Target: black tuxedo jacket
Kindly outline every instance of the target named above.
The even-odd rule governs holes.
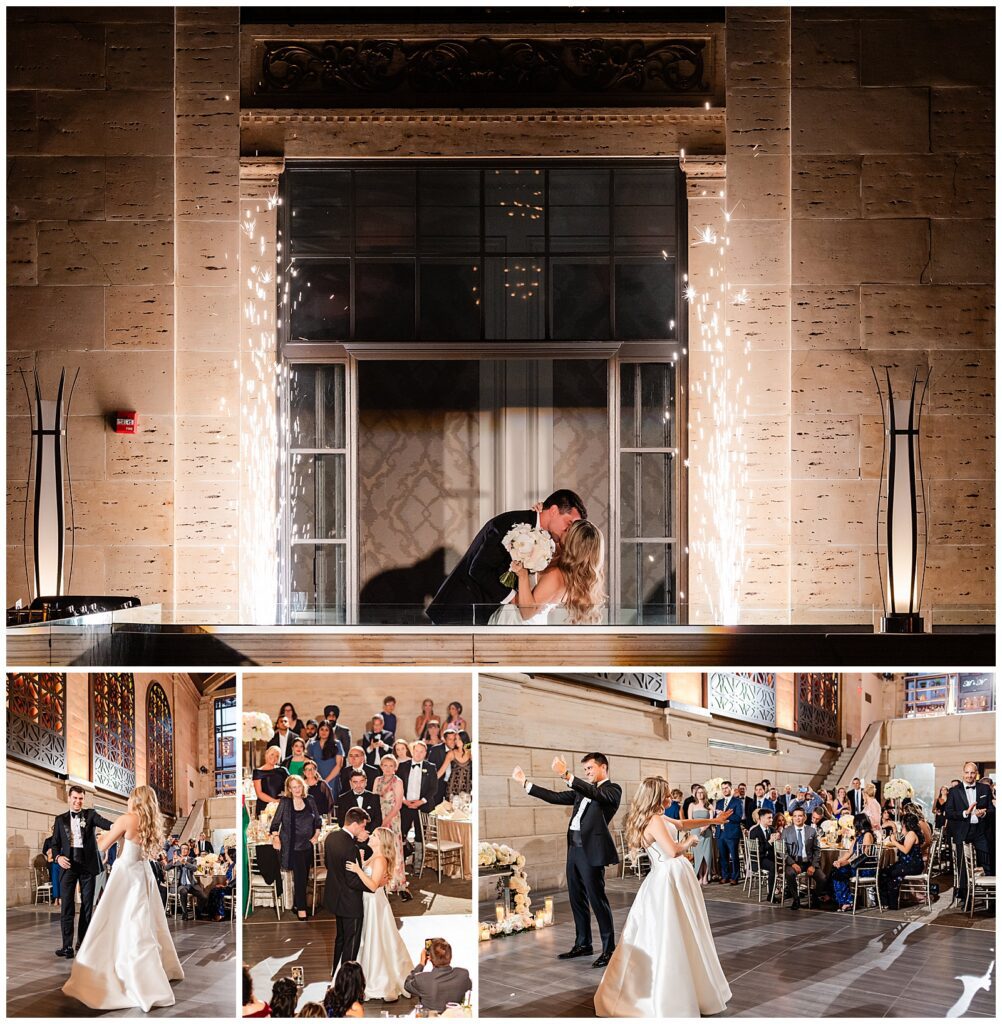
[[[971,803],[963,783],[949,789],[945,812],[949,825],[950,835],[958,842],[972,841],[977,837],[986,834],[988,827],[988,820],[994,813],[991,790],[987,783],[979,782],[975,783],[977,809],[985,808],[988,812],[976,825],[970,822],[966,812]]]
[[[760,865],[764,868],[775,862],[775,854],[772,846],[769,841],[769,837],[772,832],[771,828],[767,833],[757,822],[749,831],[748,836],[750,842],[756,844],[758,848]]]
[[[324,850],[327,875],[324,890],[324,904],[327,910],[337,917],[363,918],[363,892],[368,891],[362,881],[344,867],[347,861],[360,862],[359,848],[353,836],[345,830],[330,832],[326,839]]]
[[[509,568],[512,558],[501,542],[512,527],[520,523],[537,524],[537,514],[529,510],[505,512],[488,521],[477,534],[472,543],[435,595],[426,611],[429,618],[436,624],[486,624],[491,614],[512,591],[500,582],[500,578]]]
[[[293,742],[300,737],[290,728],[286,734],[286,745],[282,757],[283,762],[291,755]],[[277,746],[281,751],[280,735],[276,730],[267,746]]]
[[[110,830],[113,824],[90,807],[81,811],[82,819],[81,827],[83,842],[83,869],[85,873],[96,875],[102,871],[102,863],[97,844],[96,829]],[[72,861],[72,847],[71,812],[67,810],[55,818],[51,842],[54,859],[63,855]]]
[[[422,764],[420,796],[425,800],[425,804],[418,809],[428,814],[438,803],[439,782],[435,765],[426,759]],[[405,761],[398,767],[397,774],[402,781],[404,790],[404,799],[407,799],[408,782],[413,761]]]
[[[379,732],[365,732],[360,745],[365,752],[367,764],[378,765],[382,757],[392,753],[393,735],[384,729]],[[385,746],[371,750],[369,748],[370,744],[381,739]]]
[[[857,814],[865,813],[865,806],[867,798],[863,789],[856,790],[851,788],[848,791],[848,798],[854,815]]]
[[[346,764],[343,768],[339,775],[340,785],[340,793],[343,794],[350,791],[350,777],[357,770],[350,765]],[[360,769],[365,772],[367,780],[366,789],[372,791],[375,780],[382,774],[380,770],[367,762],[364,762]]]
[[[617,812],[622,798],[622,788],[610,780],[597,786],[573,775],[571,787],[562,792],[548,790],[533,784],[529,787],[528,794],[552,804],[574,806],[568,824],[568,845],[570,845],[570,826],[582,800],[587,797],[590,801],[583,814],[580,829],[582,843],[588,863],[595,868],[619,863],[618,853],[608,825]]]
[[[362,808],[369,814],[370,820],[368,828],[370,832],[382,825],[382,816],[380,799],[368,790],[361,794],[363,799]],[[340,794],[336,806],[336,817],[339,824],[343,829],[346,815],[349,810],[358,806],[356,795],[352,792]]]
[[[195,844],[196,851],[198,854],[209,853],[214,853],[213,844],[207,840],[205,841],[197,841]]]

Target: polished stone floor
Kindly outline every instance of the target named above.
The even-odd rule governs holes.
[[[53,954],[61,942],[58,910],[43,905],[37,909],[30,907],[11,908],[7,912],[6,1008],[8,1017],[141,1017],[232,1018],[237,1010],[236,928],[228,922],[185,921],[168,919],[172,935],[186,978],[172,986],[177,1000],[174,1006],[149,1010],[146,1014],[139,1008],[111,1011],[94,1011],[63,995],[61,988],[70,974],[70,965]]]
[[[946,922],[966,923],[966,917],[950,910],[948,893],[930,908],[883,914],[871,911],[852,917],[821,910],[796,912],[741,897],[739,888],[711,886],[706,890],[706,906],[721,963],[733,993],[723,1017],[995,1017],[995,919],[977,918],[978,927],[956,926]],[[588,957],[562,962],[555,957],[573,944],[573,923],[566,895],[555,896],[555,927],[480,944],[479,1003],[481,1017],[594,1017],[592,998],[600,976]],[[639,883],[632,877],[607,883],[618,932],[622,928]]]

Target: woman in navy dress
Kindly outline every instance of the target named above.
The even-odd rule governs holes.
[[[855,835],[851,849],[843,852],[834,863],[831,877],[837,905],[840,912],[851,910],[853,905],[853,895],[851,881],[857,874],[861,877],[873,877],[875,869],[872,863],[863,859],[862,850],[863,846],[872,846],[875,840],[871,823],[867,815],[861,813],[854,816],[854,825]]]
[[[921,849],[922,839],[918,817],[913,812],[905,815],[903,822],[904,830],[903,838],[899,840],[892,835],[887,838],[885,845],[897,849],[899,854],[896,864],[880,877],[882,903],[890,909],[899,909],[899,892],[903,878],[908,875],[921,874],[924,868]]]

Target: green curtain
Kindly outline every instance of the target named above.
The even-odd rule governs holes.
[[[250,820],[245,798],[243,802],[242,827],[242,868],[241,875],[242,901],[244,909],[244,917],[248,916],[253,912],[250,903],[250,877],[248,843],[247,833]]]

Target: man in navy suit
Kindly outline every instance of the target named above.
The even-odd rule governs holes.
[[[554,792],[528,782],[524,771],[516,765],[512,777],[525,788],[527,793],[548,803],[574,807],[568,824],[566,870],[569,894],[576,932],[574,944],[570,951],[557,955],[560,960],[593,954],[589,904],[594,912],[602,941],[602,954],[593,962],[592,967],[601,968],[607,965],[615,948],[614,922],[605,890],[605,868],[620,861],[608,825],[618,811],[623,789],[609,779],[608,759],[603,753],[587,753],[582,759],[583,779],[570,772],[565,761],[559,756],[552,761],[553,770],[563,778],[568,788],[563,792]]]
[[[723,798],[716,802],[717,812],[731,810],[733,816],[723,825],[718,828],[717,842],[720,859],[722,883],[736,885],[739,879],[739,846],[741,835],[741,824],[744,808],[742,799],[733,795],[730,780],[722,783]]]

